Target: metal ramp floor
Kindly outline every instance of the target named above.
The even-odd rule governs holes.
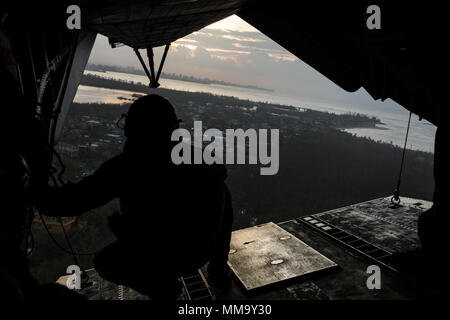
[[[268,286],[261,290],[245,290],[236,276],[232,276],[231,289],[224,291],[214,287],[210,290],[215,300],[336,300],[378,300],[448,298],[447,294],[416,283],[398,273],[383,267],[386,262],[383,257],[399,251],[405,251],[417,248],[419,243],[416,233],[416,226],[418,215],[430,207],[431,203],[426,201],[404,198],[401,207],[391,208],[390,197],[386,197],[364,202],[333,210],[278,223],[277,227],[292,235],[339,266],[339,270],[325,273],[314,273],[306,278],[300,277],[276,286]],[[92,268],[89,275],[95,285],[79,291],[90,299],[141,300],[148,299],[129,288],[116,286],[98,277]],[[379,263],[382,268],[382,286],[380,290],[369,290],[366,285],[368,275],[367,270],[368,266]],[[205,283],[209,283],[206,265],[201,270]],[[184,290],[179,299],[189,300],[189,297]],[[327,230],[337,230],[344,234],[334,233],[327,234]],[[231,256],[237,252],[230,251]]]

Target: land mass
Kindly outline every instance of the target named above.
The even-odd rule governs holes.
[[[210,100],[220,100],[226,107],[226,102],[229,101],[243,107],[242,111],[248,111],[246,106],[259,107],[259,111],[257,118],[253,117],[252,125],[258,127],[258,123],[264,123],[265,118],[277,117],[286,118],[286,121],[294,126],[307,125],[315,126],[312,130],[317,129],[325,125],[338,129],[361,128],[377,128],[377,125],[383,124],[378,118],[356,113],[337,114],[333,113],[314,110],[303,106],[290,106],[245,100],[237,99],[233,97],[219,96],[207,93],[189,93],[190,96],[200,97],[203,104],[211,104]],[[139,82],[127,81],[107,78],[89,74],[86,74],[82,76],[81,85],[134,92],[133,97],[140,97],[139,93],[147,94],[154,93],[156,89],[151,89],[146,85]],[[169,89],[160,88],[156,91],[178,97],[179,96],[185,97],[188,92]],[[124,97],[117,97],[125,101],[130,100]],[[243,115],[249,114],[244,112]],[[280,129],[284,129],[283,125]]]
[[[270,92],[275,92],[272,89],[262,88],[255,85],[247,85],[232,83],[224,81],[216,80],[205,78],[201,78],[190,76],[178,74],[168,73],[161,72],[161,78],[185,81],[204,84],[210,84],[231,86],[243,88],[250,89],[265,91]],[[132,67],[126,67],[105,65],[91,64],[86,65],[86,70],[101,72],[111,71],[114,72],[119,72],[133,74],[142,75],[147,76],[143,70]]]

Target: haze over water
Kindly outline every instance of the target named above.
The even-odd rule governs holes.
[[[374,116],[380,119],[384,125],[379,125],[380,129],[364,128],[346,129],[346,131],[361,137],[369,137],[374,140],[389,143],[403,147],[405,137],[409,111],[401,107],[388,109],[382,108],[369,108],[364,106],[334,105],[327,102],[321,102],[298,98],[275,92],[231,86],[212,84],[206,84],[161,78],[160,80],[161,88],[192,92],[204,92],[217,95],[232,96],[236,98],[258,102],[266,102],[305,108],[339,114],[353,112]],[[412,115],[411,124],[407,146],[409,149],[433,152],[434,148],[434,138],[436,127],[425,120],[419,121],[417,115]],[[84,103],[94,102],[101,103],[124,103],[118,97],[132,98],[134,92],[85,86],[80,85],[74,101]],[[148,80],[147,76],[115,72],[99,72],[86,70],[84,74],[91,74],[109,78],[147,84]]]

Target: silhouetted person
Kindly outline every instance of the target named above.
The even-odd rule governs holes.
[[[448,152],[445,147],[446,140],[448,136],[448,127],[445,123],[441,123],[437,129],[435,139],[434,162],[434,170],[435,190],[433,198],[433,204],[432,208],[421,214],[418,223],[418,234],[422,244],[422,248],[425,254],[434,258],[440,259],[442,254],[444,254],[448,247],[448,236],[447,236],[450,219],[445,191],[443,190],[448,174],[449,157]]]
[[[443,122],[438,125],[435,138],[434,163],[434,175],[435,189],[433,199],[433,206],[420,215],[418,221],[418,235],[420,240],[421,246],[417,249],[402,253],[394,254],[392,258],[393,265],[398,269],[406,273],[408,273],[426,281],[436,288],[443,290],[447,288],[450,283],[450,279],[443,275],[446,271],[445,257],[448,249],[448,227],[450,223],[450,218],[444,186],[448,175],[449,154],[445,149],[446,140],[448,136],[448,126]]]
[[[18,303],[26,304],[60,300],[85,300],[82,296],[60,285],[54,284],[40,285],[38,281],[31,276],[27,257],[31,224],[34,214],[32,207],[32,188],[40,189],[40,185],[46,185],[46,176],[49,166],[49,153],[46,148],[46,140],[39,122],[36,118],[32,107],[22,95],[19,84],[8,72],[0,56],[0,77],[4,121],[0,127],[1,146],[0,169],[0,250],[1,254],[0,263],[0,298],[2,306],[9,306]]]
[[[232,217],[231,198],[225,184],[226,170],[223,165],[174,165],[171,160],[171,149],[177,142],[171,142],[171,135],[174,129],[178,128],[179,121],[170,102],[157,95],[148,95],[138,99],[130,107],[125,122],[124,132],[127,139],[122,153],[104,163],[96,172],[77,183],[54,189],[41,200],[41,214],[53,216],[70,216],[77,215],[107,203],[115,198],[120,198],[121,214],[116,213],[109,218],[109,224],[118,240],[101,251],[94,259],[95,267],[102,277],[113,282],[126,285],[154,298],[174,298],[179,292],[177,277],[183,273],[193,271],[210,261],[210,273],[221,282],[226,281],[228,251],[231,234]]]

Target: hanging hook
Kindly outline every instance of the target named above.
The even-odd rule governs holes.
[[[401,179],[403,168],[406,150],[407,142],[409,133],[411,117],[412,116],[412,112],[410,110],[408,121],[407,128],[404,145],[401,162],[398,179],[397,182],[397,186],[391,199],[391,201],[394,205],[399,206],[401,201],[400,196],[400,191]]]

